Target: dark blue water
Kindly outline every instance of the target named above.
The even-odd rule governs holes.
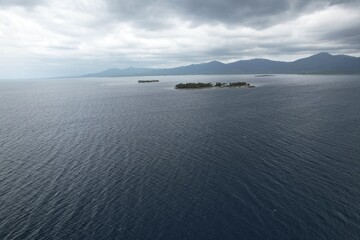
[[[259,78],[244,76],[193,76],[159,77],[161,83],[137,84],[138,78],[79,79],[0,81],[0,239],[265,239],[360,239],[360,76],[305,76],[287,75]],[[189,81],[246,81],[258,86],[252,89],[173,90],[174,84]]]

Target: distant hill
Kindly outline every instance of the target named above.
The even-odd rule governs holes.
[[[328,53],[320,53],[309,57],[290,62],[275,61],[264,59],[241,60],[231,63],[225,64],[217,61],[213,61],[208,63],[196,64],[172,68],[156,69],[158,68],[130,68],[122,69],[112,68],[102,72],[84,75],[80,77],[107,77],[130,76],[144,76],[167,75],[182,75],[205,74],[360,74],[360,58],[344,55],[332,55]]]

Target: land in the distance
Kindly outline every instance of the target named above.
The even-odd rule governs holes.
[[[180,83],[175,86],[176,89],[192,89],[211,88],[217,88],[236,87],[247,88],[251,88],[256,87],[249,84],[250,83],[242,82],[226,83],[216,82],[215,84],[211,83],[203,83],[199,82],[197,83]]]
[[[176,75],[207,75],[216,74],[220,75],[227,74],[281,74],[360,74],[360,58],[346,55],[332,55],[328,53],[320,53],[309,57],[290,62],[267,60],[269,59],[261,59],[241,60],[230,63],[225,63],[214,61],[206,63],[196,64],[172,68],[133,68],[133,67],[122,69],[114,68],[108,69],[102,72],[84,75],[81,77],[110,77],[133,76],[153,76]]]
[[[138,80],[138,83],[146,83],[159,82],[159,80]]]
[[[275,75],[267,74],[262,74],[260,75],[256,75],[253,77],[270,77]]]

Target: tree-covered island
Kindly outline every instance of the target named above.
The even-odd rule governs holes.
[[[248,83],[244,82],[240,82],[226,83],[216,82],[215,84],[211,83],[203,83],[199,82],[197,83],[180,83],[175,86],[176,89],[192,89],[211,88],[220,88],[233,87],[248,88],[252,88],[256,86],[253,86]]]
[[[138,80],[138,83],[146,83],[159,82],[159,80]]]

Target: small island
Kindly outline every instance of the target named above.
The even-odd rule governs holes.
[[[232,87],[245,88],[251,88],[256,87],[249,84],[250,83],[242,82],[226,83],[216,82],[215,84],[211,83],[203,83],[199,82],[197,83],[180,83],[175,86],[176,89],[193,89],[212,88],[228,88]]]
[[[269,74],[259,74],[261,75],[256,75],[253,77],[270,77],[275,75]]]
[[[138,80],[138,83],[146,83],[159,82],[159,80]]]

